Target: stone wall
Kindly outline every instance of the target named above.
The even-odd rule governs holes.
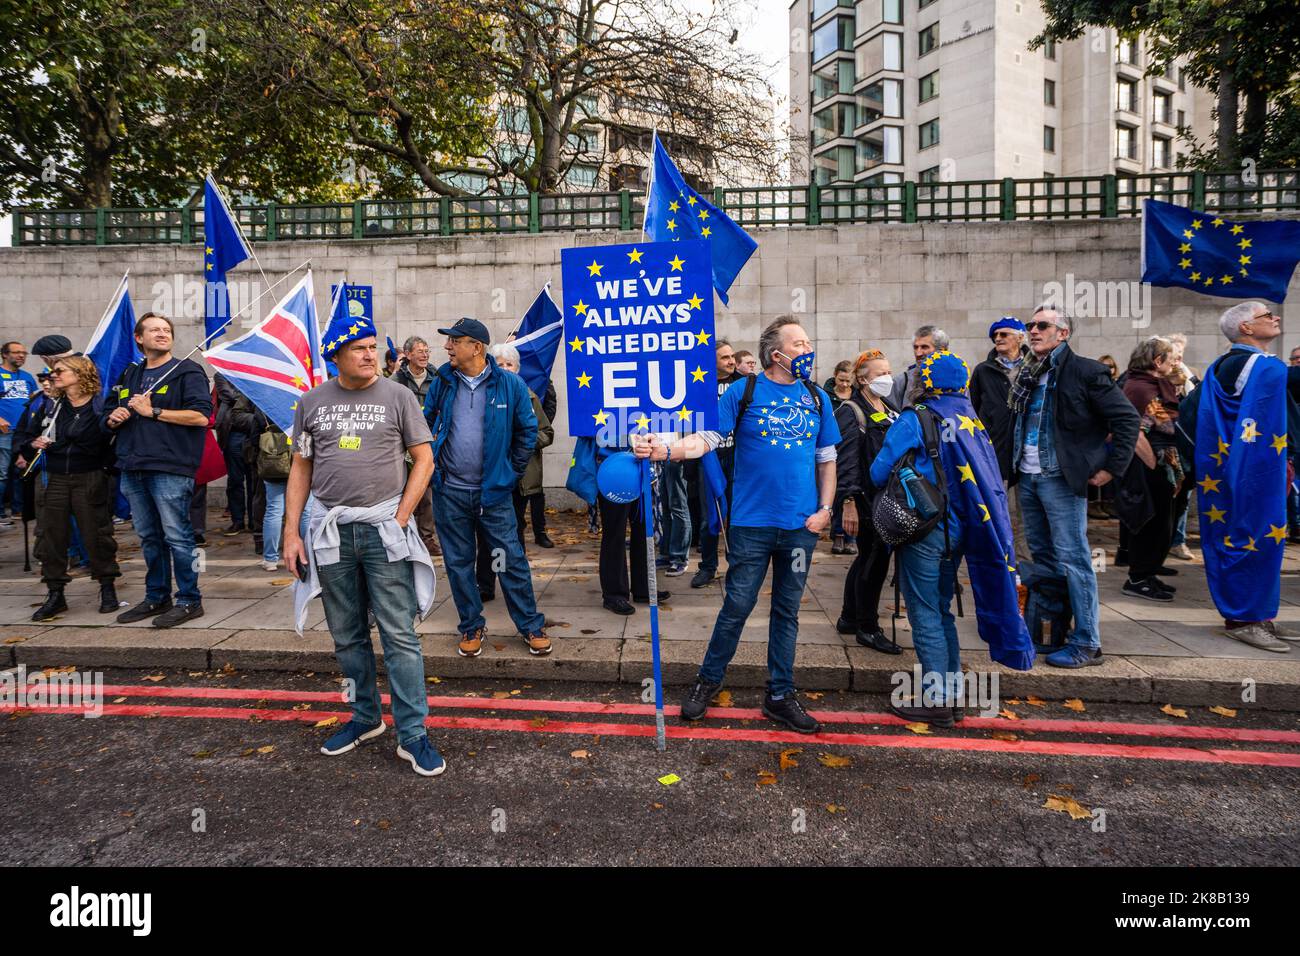
[[[1140,223],[1136,220],[1103,221],[862,225],[763,229],[755,232],[760,247],[732,289],[730,309],[717,303],[718,333],[738,348],[754,348],[764,321],[782,312],[801,313],[817,344],[819,381],[829,376],[836,362],[870,346],[884,349],[897,372],[911,362],[911,332],[920,323],[938,324],[951,334],[954,349],[973,365],[988,353],[987,325],[1008,312],[1025,320],[1052,281],[1062,283],[1065,301],[1079,316],[1074,345],[1083,355],[1113,354],[1123,368],[1133,346],[1145,335],[1183,331],[1189,336],[1188,363],[1200,369],[1225,346],[1216,326],[1219,313],[1234,301],[1173,289],[1149,289],[1149,303],[1129,286],[1138,280]],[[310,258],[320,314],[328,313],[330,283],[342,278],[374,287],[376,319],[382,332],[398,342],[416,332],[429,340],[438,359],[443,340],[434,332],[466,314],[485,320],[495,340],[506,337],[543,284],[549,280],[560,303],[560,250],[568,246],[636,242],[640,234],[609,232],[488,237],[261,243],[255,248],[270,283]],[[152,306],[177,317],[179,352],[199,342],[203,323],[192,290],[200,288],[200,247],[137,246],[0,248],[0,329],[4,337],[30,343],[43,334],[60,330],[83,348],[124,270],[131,270],[130,290],[138,315]],[[565,423],[563,348],[555,372],[560,401],[555,443],[545,454],[547,486],[563,486],[572,444]],[[248,263],[231,273],[231,279],[262,283],[256,266]],[[259,313],[290,286],[286,281],[262,300]],[[188,314],[175,292],[191,285]],[[1300,340],[1285,335],[1286,349]]]

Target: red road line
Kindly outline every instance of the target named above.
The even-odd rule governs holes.
[[[793,743],[910,749],[1076,756],[1300,768],[1300,754],[1054,741],[1005,741],[977,738],[827,733],[807,736],[787,731],[673,726],[667,727],[667,736],[676,739],[722,740],[761,743]],[[538,733],[638,737],[654,736],[655,728],[648,724],[548,721],[541,725],[526,720],[476,717],[429,716],[425,725],[436,728]],[[248,720],[252,715],[267,721],[317,722],[332,716],[344,721],[349,715],[343,712],[266,710],[172,705],[105,705],[102,714],[120,716],[210,718]],[[30,713],[84,714],[84,707],[42,707]],[[0,705],[0,712],[14,711],[15,705]],[[391,725],[391,716],[383,717]]]
[[[1202,725],[1151,724],[1065,719],[1019,719],[967,717],[961,729],[978,729],[1197,739],[1242,742],[1260,742],[1300,745],[1300,732],[1294,731],[1206,726]],[[555,713],[613,714],[628,716],[654,716],[654,705],[581,701],[560,701],[519,698],[473,698],[432,696],[427,698],[431,708],[448,708]],[[136,685],[106,685],[102,692],[107,696],[339,703],[340,695],[337,691],[317,692],[274,689],[151,687]],[[845,711],[811,711],[821,722],[836,724],[901,726],[908,722],[892,714]],[[708,718],[740,720],[765,719],[758,709],[713,707],[708,710]],[[383,705],[390,705],[390,695],[381,694]],[[674,717],[678,711],[670,706],[669,715]]]

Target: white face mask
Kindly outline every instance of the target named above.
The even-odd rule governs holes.
[[[869,390],[878,396],[883,397],[887,397],[893,389],[894,384],[892,375],[884,374],[872,380],[868,384]]]

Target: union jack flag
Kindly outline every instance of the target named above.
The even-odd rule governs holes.
[[[259,324],[237,339],[206,351],[205,358],[213,367],[224,374],[243,394],[292,439],[293,418],[301,395],[325,379],[325,367],[320,355],[319,336],[313,290],[312,272],[308,270],[304,276],[281,300]]]

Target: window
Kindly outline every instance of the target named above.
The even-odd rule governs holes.
[[[1044,48],[1044,56],[1047,61],[1056,61],[1056,44],[1055,40],[1049,39],[1045,41]]]
[[[812,80],[812,101],[814,105],[837,93],[852,93],[854,82],[854,64],[852,60],[832,60],[814,72]]]
[[[919,149],[925,149],[939,143],[939,121],[937,118],[919,126]]]
[[[881,79],[859,91],[857,100],[858,110],[857,123],[861,126],[874,122],[882,117],[898,118],[902,116],[902,81],[893,79]]]
[[[1156,122],[1168,124],[1172,121],[1172,100],[1170,94],[1156,93],[1153,98],[1153,117]]]
[[[842,7],[853,7],[853,0],[813,0],[812,7],[812,18],[814,21],[828,13],[837,6]]]
[[[1166,137],[1152,137],[1152,154],[1151,163],[1154,168],[1166,169],[1171,167],[1171,140]]]
[[[1135,128],[1117,124],[1116,133],[1116,141],[1115,158],[1132,159],[1137,159],[1137,141]]]
[[[919,84],[919,102],[925,102],[938,96],[939,92],[939,72],[935,71],[921,77]]]
[[[1131,65],[1137,65],[1137,46],[1135,40],[1128,38],[1120,38],[1116,46],[1116,62]]]
[[[1131,80],[1117,80],[1116,89],[1116,108],[1124,111],[1133,112],[1136,98],[1137,84]]]
[[[1056,87],[1055,81],[1048,79],[1044,79],[1043,100],[1045,105],[1052,106],[1056,105],[1055,91]]]
[[[901,24],[903,20],[901,0],[881,0],[881,6],[882,10],[881,17],[884,22],[895,24]]]
[[[583,94],[576,97],[577,107],[579,111],[589,117],[593,117],[597,115],[597,99],[595,95]]]
[[[902,35],[894,33],[884,34],[884,69],[896,71],[902,71]]]
[[[936,0],[919,0],[918,8],[923,9],[928,6]]]
[[[1180,92],[1186,92],[1186,80],[1185,69],[1180,67],[1178,70],[1178,87]]]
[[[851,181],[854,173],[855,150],[853,146],[844,145],[835,147],[814,157],[813,162],[814,181],[820,186],[835,182]]]
[[[918,56],[923,56],[934,49],[938,45],[939,27],[938,20],[936,22],[919,31],[918,36]]]
[[[500,116],[500,125],[502,129],[512,132],[521,133],[527,133],[530,129],[527,109],[522,105],[506,103],[501,107]]]
[[[444,180],[459,189],[472,194],[481,194],[487,187],[487,176],[479,174],[459,172],[444,175]]]
[[[594,187],[596,183],[599,169],[595,166],[581,165],[576,164],[571,166],[566,176],[566,182],[571,185],[588,188]]]
[[[1177,125],[1180,129],[1186,126],[1186,122],[1185,111],[1181,109],[1177,111]]]
[[[878,34],[858,45],[856,51],[856,76],[860,79],[870,78],[882,70],[902,71],[902,34],[888,32]]]
[[[813,61],[818,61],[836,51],[849,51],[853,50],[854,30],[854,22],[852,17],[836,17],[816,29],[813,34]]]
[[[940,181],[940,167],[936,165],[923,170],[919,173],[918,182],[922,184],[932,184]]]
[[[902,160],[902,131],[900,127],[882,126],[858,138],[856,149],[856,171],[861,172],[882,164],[900,164]]]
[[[1056,144],[1055,137],[1056,131],[1054,127],[1045,125],[1043,128],[1043,147],[1046,152],[1055,152],[1056,148]]]
[[[813,146],[819,146],[837,137],[851,135],[855,124],[855,110],[853,104],[835,104],[815,113],[812,136]]]

